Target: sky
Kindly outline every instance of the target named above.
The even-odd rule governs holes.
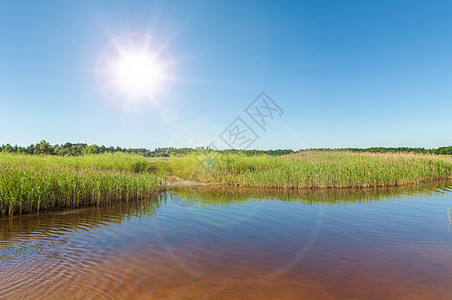
[[[0,144],[28,145],[44,139],[53,145],[71,142],[128,147],[186,147],[207,146],[213,142],[216,148],[251,148],[255,149],[341,147],[403,146],[432,148],[452,144],[452,1],[166,1],[24,1],[0,0]],[[131,37],[139,44],[140,37],[150,37],[160,46],[161,60],[172,69],[171,76],[165,79],[165,92],[155,96],[151,106],[134,108],[117,104],[122,95],[105,89],[110,83],[103,82],[99,62],[105,59],[104,51],[113,45],[126,48],[120,41]],[[247,114],[246,107],[261,108],[261,115]],[[272,100],[262,100],[262,91]],[[239,132],[247,137],[237,139]]]

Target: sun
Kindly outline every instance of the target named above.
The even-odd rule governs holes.
[[[118,61],[113,64],[113,75],[114,73],[116,83],[119,89],[130,97],[139,97],[152,96],[152,94],[157,92],[162,83],[168,76],[163,68],[151,53],[139,53],[131,52],[122,54]]]
[[[113,39],[105,48],[99,56],[97,67],[97,77],[98,85],[103,95],[112,103],[128,110],[141,110],[158,105],[166,96],[174,78],[174,67],[171,55],[163,44],[151,36],[144,34],[127,34]]]

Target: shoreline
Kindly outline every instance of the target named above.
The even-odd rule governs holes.
[[[343,186],[310,187],[297,187],[293,186],[289,187],[264,186],[258,185],[250,185],[230,184],[210,182],[202,182],[190,180],[186,180],[181,178],[177,181],[173,182],[167,182],[167,187],[168,189],[180,187],[220,187],[225,188],[248,189],[255,189],[282,191],[335,191],[371,190],[389,188],[393,188],[415,186],[419,186],[428,184],[445,183],[450,182],[452,186],[452,177],[448,178],[429,179],[417,182],[412,182],[395,184],[369,185]]]
[[[307,188],[301,189],[248,186],[235,186],[216,183],[205,183],[186,180],[183,179],[177,182],[172,182],[162,187],[151,192],[151,197],[158,198],[162,193],[174,191],[181,189],[193,188],[199,191],[215,191],[237,193],[245,193],[254,191],[276,193],[298,193],[302,194],[311,193],[339,193],[344,192],[348,193],[359,192],[373,192],[391,190],[400,190],[402,193],[404,188],[428,187],[430,185],[439,185],[443,184],[446,187],[452,186],[452,179],[444,179],[393,186],[356,187],[338,188],[331,187],[325,188]],[[0,215],[0,219],[5,218],[10,218],[20,216],[32,215],[51,212],[62,212],[93,207],[104,207],[112,205],[125,204],[132,202],[141,202],[143,198],[140,197],[136,198],[130,198],[127,200],[122,199],[120,200],[104,202],[97,204],[86,203],[73,207],[56,207],[27,212],[17,212],[11,215]]]

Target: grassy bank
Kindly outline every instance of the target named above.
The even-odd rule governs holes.
[[[27,213],[50,209],[76,207],[84,205],[99,205],[116,201],[124,201],[152,196],[165,184],[159,177],[149,172],[150,165],[144,157],[120,154],[110,155],[89,155],[78,157],[35,156],[11,154],[0,154],[0,215],[11,215],[15,213]]]
[[[77,157],[39,156],[0,153],[0,215],[34,212],[49,209],[78,207],[85,205],[100,205],[117,201],[125,201],[153,196],[159,191],[165,189],[165,178],[177,177],[187,180],[233,186],[303,190],[309,189],[389,187],[452,179],[452,157],[426,154],[392,153],[359,153],[347,151],[304,151],[298,153],[280,156],[258,155],[251,156],[237,153],[195,152],[184,156],[150,160],[142,156],[121,154],[108,154],[86,155]]]
[[[293,189],[357,188],[407,185],[448,179],[452,179],[452,157],[426,154],[396,153],[359,153],[348,151],[306,151],[283,156],[248,156],[237,154],[205,153],[190,154],[182,157],[171,157],[167,160],[154,162],[154,166],[162,173],[174,175],[181,178],[197,181],[230,185]]]

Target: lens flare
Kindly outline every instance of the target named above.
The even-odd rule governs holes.
[[[166,97],[174,78],[174,64],[171,56],[165,45],[158,40],[149,35],[138,33],[132,33],[119,36],[108,43],[99,56],[97,67],[97,79],[99,88],[105,98],[114,104],[126,110],[142,110],[157,106]]]

